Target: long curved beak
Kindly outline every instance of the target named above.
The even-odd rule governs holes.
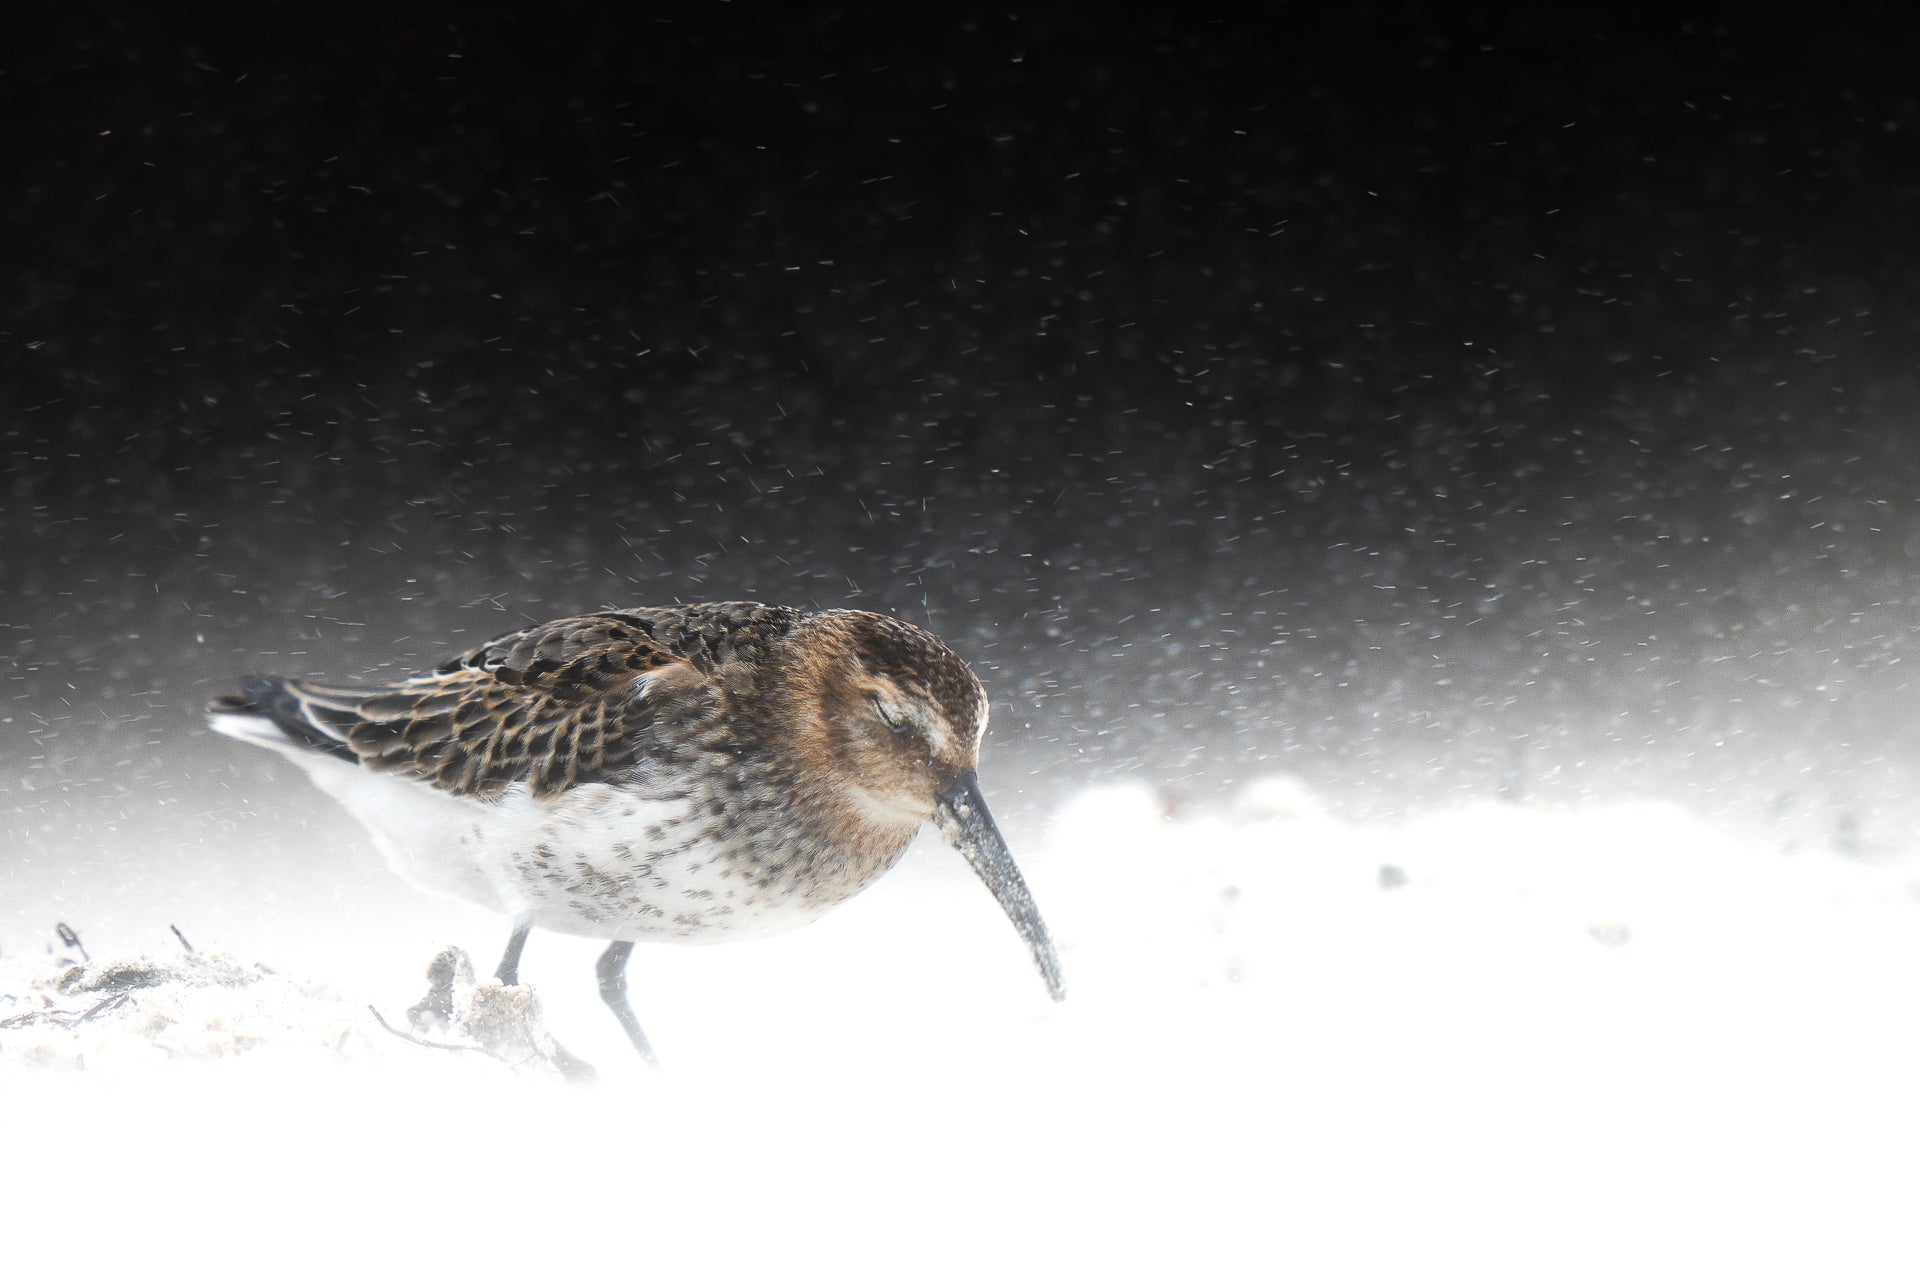
[[[961,774],[938,799],[934,822],[946,840],[960,850],[1028,945],[1054,1001],[1064,1000],[1065,991],[1059,959],[1046,927],[979,790],[977,775],[971,769]]]

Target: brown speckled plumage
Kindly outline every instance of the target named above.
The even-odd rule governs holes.
[[[515,916],[518,927],[500,976],[510,979],[529,926],[614,938],[615,978],[634,939],[707,941],[774,931],[813,919],[892,867],[922,824],[932,819],[972,862],[1028,942],[1057,999],[1061,989],[1053,948],[980,798],[973,774],[988,707],[978,682],[960,659],[926,631],[883,615],[841,610],[812,613],[751,602],[610,611],[557,620],[501,636],[429,672],[383,686],[356,688],[284,678],[259,679],[209,707],[217,728],[288,754],[365,822],[398,871],[426,887],[452,892]]]

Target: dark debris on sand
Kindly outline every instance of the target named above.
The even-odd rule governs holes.
[[[241,1058],[389,1064],[460,1059],[502,1064],[515,1074],[583,1079],[593,1072],[545,1033],[538,996],[527,986],[505,987],[491,978],[477,983],[466,953],[450,946],[436,955],[428,968],[429,992],[408,1011],[406,1029],[397,1028],[368,1004],[350,1002],[324,985],[302,982],[264,965],[194,948],[176,927],[179,953],[92,958],[73,929],[62,924],[43,954],[19,952],[0,958],[0,1070],[23,1067],[107,1070],[157,1063]],[[422,1049],[464,1051],[425,1054]]]

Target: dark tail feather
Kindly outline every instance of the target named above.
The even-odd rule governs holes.
[[[306,708],[287,680],[279,677],[254,677],[244,682],[240,693],[223,695],[208,703],[207,712],[211,716],[232,715],[256,716],[266,719],[295,742],[310,749],[351,761],[357,758],[345,744],[324,732],[309,719]]]

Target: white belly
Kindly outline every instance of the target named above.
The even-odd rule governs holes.
[[[252,737],[298,763],[318,787],[339,800],[364,825],[393,870],[416,887],[461,898],[548,929],[614,940],[666,939],[716,942],[783,932],[817,919],[831,904],[805,904],[799,895],[755,888],[743,869],[717,856],[684,803],[649,800],[606,784],[586,784],[551,800],[536,799],[517,783],[495,801],[454,796],[415,779],[372,771],[339,759]]]

